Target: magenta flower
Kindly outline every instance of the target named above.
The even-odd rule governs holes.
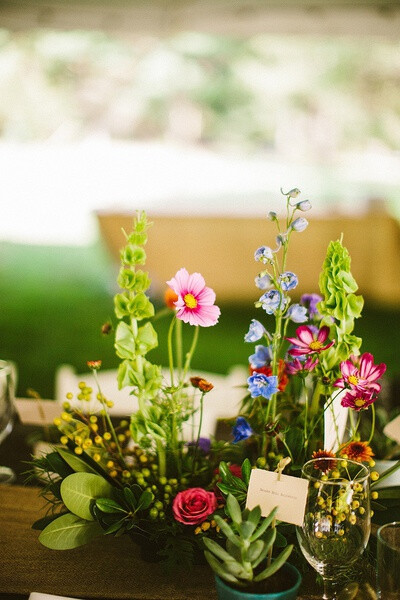
[[[306,375],[314,369],[318,363],[318,358],[314,359],[310,356],[303,362],[296,358],[291,362],[286,364],[286,370],[288,374],[295,375],[297,374],[302,375]]]
[[[332,341],[324,346],[324,342],[327,340],[329,333],[329,327],[325,326],[315,332],[308,326],[302,325],[296,329],[297,338],[285,338],[296,347],[289,349],[289,354],[296,356],[300,356],[314,353],[318,353],[331,347],[336,342]]]
[[[352,390],[371,390],[375,393],[379,393],[381,386],[377,381],[386,371],[386,364],[382,363],[378,365],[374,365],[374,358],[372,354],[368,353],[364,353],[360,358],[350,356],[351,360],[343,361],[340,365],[342,376],[333,385],[340,388],[349,388]]]
[[[178,296],[178,300],[174,304],[177,309],[176,316],[181,320],[192,325],[199,325],[205,327],[212,326],[216,324],[220,315],[220,308],[214,304],[216,297],[214,291],[210,288],[205,286],[205,281],[201,274],[197,273],[189,274],[185,268],[181,268],[171,280],[166,283],[175,291]]]
[[[363,389],[356,389],[352,390],[349,390],[346,395],[342,399],[340,404],[344,407],[348,407],[358,412],[358,411],[366,409],[376,400],[376,396],[374,396],[372,391],[367,390]]]

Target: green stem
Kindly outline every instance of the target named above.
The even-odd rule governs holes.
[[[177,371],[178,369],[178,377],[180,378],[182,371],[183,362],[182,353],[182,322],[180,319],[176,319],[175,332],[175,340]]]
[[[373,439],[376,421],[376,413],[374,404],[371,405],[372,414],[372,418],[371,431],[367,444],[369,445]]]
[[[272,560],[273,544],[272,544],[270,549],[268,552],[267,566],[270,566]],[[274,529],[276,528],[276,518],[274,517],[271,524],[271,528]]]
[[[192,357],[196,347],[198,339],[199,333],[199,327],[200,326],[196,325],[191,346],[189,351],[186,355],[186,358],[184,368],[182,374],[181,381],[182,386],[184,382],[188,371],[190,367]]]
[[[165,477],[166,475],[166,456],[165,449],[161,441],[157,441],[156,445],[157,447],[157,455],[158,459],[159,475],[161,477]]]
[[[203,401],[205,393],[203,391],[200,400],[200,417],[198,431],[194,453],[193,463],[192,468],[192,477],[193,475],[195,470],[197,459],[198,448],[202,425],[203,415]]]
[[[174,385],[174,373],[173,354],[173,350],[172,337],[175,324],[177,320],[175,314],[173,318],[171,321],[170,326],[168,332],[167,345],[168,343],[168,356],[170,375],[170,380],[171,378],[170,384],[172,388]]]
[[[102,394],[96,370],[92,368],[92,370],[98,390],[98,396],[105,412],[105,416],[109,429],[111,433],[117,449],[118,454],[123,465],[126,467],[125,461],[120,447],[116,433],[109,414],[107,408],[103,394]]]
[[[304,376],[302,379],[302,385],[304,393],[305,399],[305,406],[304,427],[304,435],[305,447],[307,447],[308,443],[308,396],[306,382]]]

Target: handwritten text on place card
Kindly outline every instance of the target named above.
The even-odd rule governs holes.
[[[253,469],[251,473],[246,504],[247,508],[251,509],[260,504],[262,516],[267,516],[275,506],[279,506],[276,516],[278,520],[301,526],[303,522],[308,489],[308,480],[282,474],[278,481],[278,473],[259,469]]]

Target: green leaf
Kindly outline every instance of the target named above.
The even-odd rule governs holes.
[[[256,528],[258,524],[259,524],[261,516],[261,509],[259,505],[257,505],[250,511],[247,517],[247,521],[252,522]]]
[[[65,550],[75,548],[85,544],[95,537],[104,533],[98,522],[88,522],[71,513],[67,513],[59,517],[48,525],[41,533],[38,540],[45,546],[51,549],[60,550]]]
[[[236,525],[240,525],[242,523],[242,519],[241,510],[238,502],[236,498],[231,494],[229,494],[227,500],[227,505],[228,513],[231,517],[233,521]]]
[[[212,554],[206,550],[204,553],[205,558],[215,573],[223,579],[231,583],[239,584],[238,579],[224,569],[222,564],[215,558],[213,554]]]
[[[62,458],[60,453],[56,451],[46,454],[46,461],[48,466],[50,470],[58,474],[62,478],[66,477],[74,472],[74,469]]]
[[[259,538],[268,528],[271,524],[275,516],[278,509],[278,507],[275,507],[270,513],[267,517],[264,518],[261,524],[254,534],[253,535],[250,540],[252,542]]]
[[[129,297],[127,293],[121,293],[114,296],[114,307],[115,313],[118,319],[122,319],[126,316],[129,316]]]
[[[252,578],[252,572],[247,571],[243,566],[243,565],[236,561],[231,558],[229,561],[224,561],[223,566],[226,572],[230,573],[239,579],[247,581]]]
[[[88,473],[74,473],[66,478],[61,485],[61,493],[63,501],[68,510],[83,519],[90,521],[94,520],[90,509],[95,500],[99,498],[110,498],[113,490],[112,486],[104,479],[100,475]]]
[[[158,346],[158,336],[151,323],[147,322],[146,324],[138,329],[138,335],[136,339],[137,348],[137,352],[142,355],[144,355],[152,349]]]
[[[153,493],[147,490],[145,490],[141,495],[139,499],[138,505],[136,510],[138,511],[142,510],[146,510],[150,505],[154,499],[154,497]]]
[[[272,563],[264,570],[254,578],[254,582],[260,581],[269,577],[279,570],[287,560],[291,553],[294,545],[290,545],[283,550],[278,557],[274,559]]]
[[[79,473],[92,473],[98,475],[97,471],[83,460],[83,459],[79,457],[70,451],[63,448],[57,448],[57,451],[65,462],[69,465],[74,472]]]
[[[263,542],[263,547],[262,551],[258,557],[253,564],[253,568],[256,568],[267,556],[276,539],[276,527],[268,531],[263,537],[261,541]]]
[[[123,487],[123,493],[126,501],[130,508],[134,510],[136,509],[137,502],[134,494],[131,488],[127,487]],[[141,493],[141,489],[140,487],[135,485],[135,487],[139,488],[139,489]]]
[[[243,481],[247,487],[248,487],[252,469],[250,461],[247,457],[243,462],[241,467],[242,477]]]
[[[258,540],[256,541],[250,545],[247,551],[247,557],[250,562],[254,563],[259,557],[264,548],[264,543],[262,540]],[[252,565],[253,567],[254,569],[254,565]]]
[[[239,530],[241,537],[245,539],[245,540],[249,540],[253,533],[256,527],[257,526],[253,523],[248,521],[243,521],[239,526]]]
[[[205,546],[209,550],[218,558],[219,558],[223,561],[228,561],[234,559],[236,560],[236,556],[233,556],[223,548],[216,542],[210,538],[204,537],[203,540]]]
[[[123,359],[133,359],[135,355],[135,341],[132,330],[128,324],[124,321],[120,321],[116,329],[115,340],[115,346],[116,352],[119,357]]]
[[[44,530],[47,525],[48,525],[63,514],[70,514],[68,513],[58,513],[56,514],[52,514],[44,517],[36,521],[32,524],[31,528],[35,530]]]
[[[127,514],[127,511],[121,506],[118,503],[111,499],[107,498],[100,498],[96,500],[96,505],[99,509],[100,510],[105,513],[115,513],[122,512],[126,514]]]
[[[239,547],[242,545],[239,539],[234,533],[232,529],[228,524],[227,522],[222,519],[219,515],[215,515],[215,517],[214,518],[217,524],[220,528],[224,535],[235,545]]]

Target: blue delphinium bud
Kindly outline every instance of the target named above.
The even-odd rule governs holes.
[[[268,399],[277,392],[278,386],[278,380],[277,376],[267,376],[261,373],[255,373],[249,377],[247,381],[248,383],[248,388],[250,393],[253,398],[255,397],[262,396]]]
[[[277,213],[273,211],[270,211],[268,214],[268,216],[269,220],[274,221],[277,219]]]
[[[281,187],[281,193],[286,196],[290,198],[295,198],[301,193],[299,189],[297,188],[295,188],[285,193]]]
[[[284,308],[286,301],[281,295],[279,291],[275,289],[271,289],[260,297],[259,301],[262,307],[266,312],[268,314],[274,314],[278,308]]]
[[[296,204],[296,208],[301,211],[305,212],[311,209],[312,208],[311,203],[309,200],[304,200],[306,201],[302,201]]]
[[[254,257],[257,262],[261,262],[265,264],[273,260],[273,252],[271,248],[267,246],[260,246],[255,252]]]
[[[255,353],[249,357],[249,362],[252,368],[255,369],[260,368],[269,364],[272,358],[271,349],[272,348],[261,345],[257,345],[255,348]]]
[[[293,272],[287,271],[280,275],[279,280],[281,287],[283,291],[289,291],[295,288],[298,284],[298,278]]]
[[[263,325],[257,320],[253,319],[250,324],[248,332],[244,337],[244,341],[247,342],[253,343],[259,340],[267,333]]]
[[[292,304],[294,305],[290,306],[285,316],[291,320],[296,323],[302,323],[306,322],[308,318],[307,315],[307,309],[303,306],[298,305],[300,304]]]
[[[263,290],[268,289],[271,285],[271,279],[269,275],[267,274],[260,274],[255,277],[255,284],[258,288]]]
[[[248,438],[253,435],[253,431],[251,427],[244,417],[238,417],[234,426],[232,430],[234,437],[233,443],[237,443]]]
[[[300,302],[307,307],[308,305],[308,310],[311,317],[315,317],[316,319],[321,318],[321,314],[319,312],[317,308],[317,304],[323,300],[322,296],[318,294],[313,293],[309,294],[303,294],[300,299]]]
[[[302,217],[298,217],[300,218],[295,219],[291,225],[292,229],[298,232],[302,232],[303,231],[307,228],[308,224],[308,220]]]

